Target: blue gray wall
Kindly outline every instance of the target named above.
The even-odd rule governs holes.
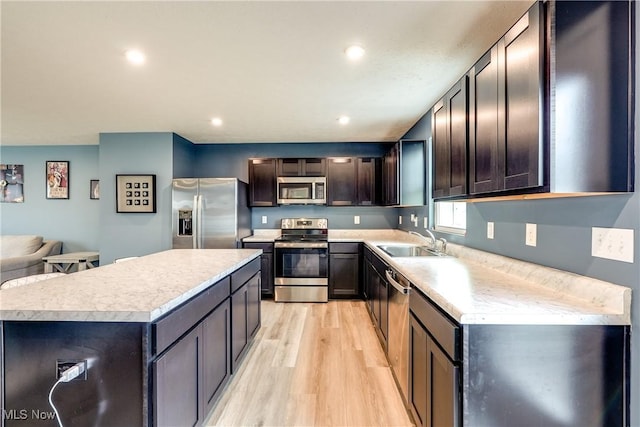
[[[100,135],[99,164],[101,187],[99,239],[99,247],[102,264],[110,263],[117,258],[129,256],[139,256],[171,248],[171,185],[174,170],[173,161],[174,133],[106,133]],[[156,174],[156,213],[116,213],[116,174]]]
[[[0,164],[24,164],[24,203],[0,203],[0,234],[32,234],[41,235],[46,239],[59,240],[63,242],[63,252],[98,250],[100,248],[99,233],[99,224],[100,200],[90,200],[90,180],[100,178],[98,171],[98,146],[34,146],[24,147],[0,146]],[[69,199],[46,199],[46,183],[45,164],[46,160],[58,160],[69,161]]]

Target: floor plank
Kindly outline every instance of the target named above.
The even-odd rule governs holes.
[[[240,369],[227,387],[206,425],[210,427],[221,426],[413,426],[406,411],[363,301],[331,301],[325,304],[301,303],[278,303],[262,301],[262,326]]]

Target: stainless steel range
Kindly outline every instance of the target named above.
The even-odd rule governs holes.
[[[274,247],[275,269],[275,286],[274,301],[279,302],[328,302],[328,220],[324,218],[287,218],[281,220],[281,237],[275,241]]]

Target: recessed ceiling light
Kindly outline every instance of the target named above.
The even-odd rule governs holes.
[[[360,59],[364,56],[365,52],[364,48],[358,45],[352,45],[345,50],[345,53],[349,59],[355,61]]]
[[[341,116],[337,119],[338,121],[341,125],[345,125],[349,123],[350,121],[350,117],[348,116],[343,116],[345,115]]]
[[[125,54],[126,57],[129,62],[135,65],[142,65],[145,61],[145,55],[141,51],[134,49],[130,49],[132,50],[127,50]]]
[[[217,117],[212,119],[211,120],[211,124],[214,126],[218,127],[222,126],[223,122],[223,121],[221,118]]]

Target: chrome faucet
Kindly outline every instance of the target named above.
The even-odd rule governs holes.
[[[436,239],[441,242],[441,251],[442,253],[446,253],[447,241],[445,238],[438,238],[440,239]]]
[[[430,230],[426,229],[425,230],[431,240],[430,242],[431,248],[435,250],[436,248],[436,241],[437,241],[434,235]],[[426,240],[426,237],[419,233],[412,231],[408,231],[409,234],[415,235],[421,238]]]

